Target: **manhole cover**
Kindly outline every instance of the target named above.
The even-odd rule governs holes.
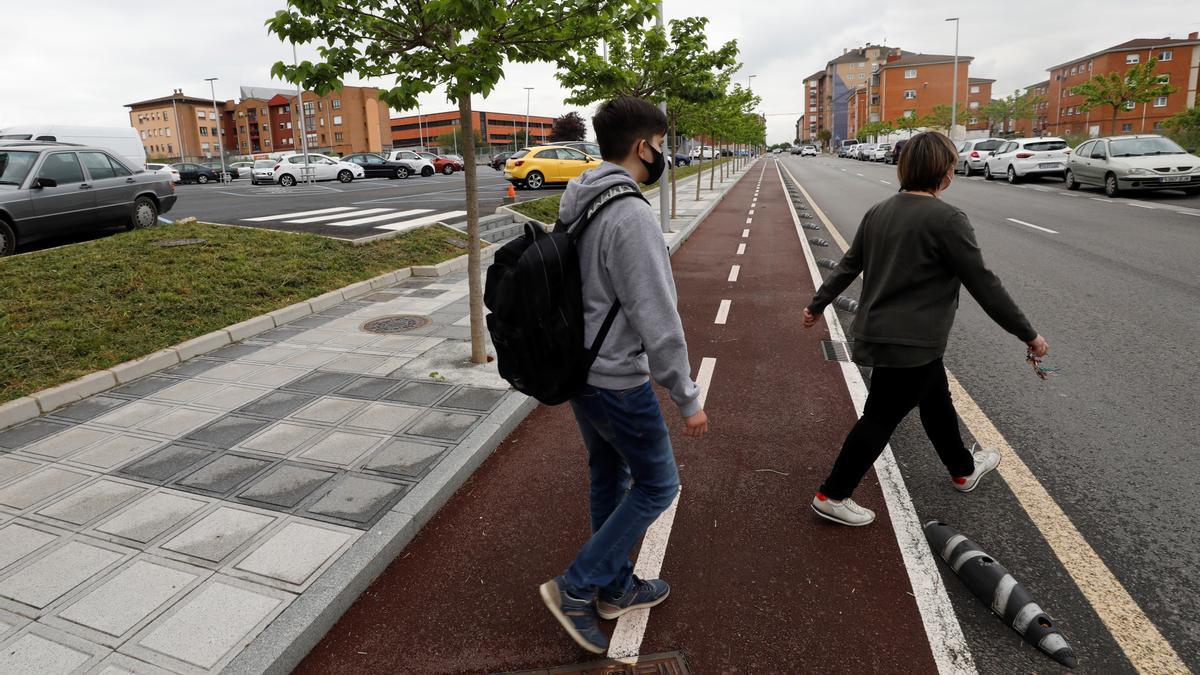
[[[362,330],[375,333],[384,334],[402,333],[427,326],[431,322],[427,317],[412,315],[397,315],[379,318],[368,322],[362,326]]]
[[[207,243],[207,240],[203,239],[179,239],[175,240],[165,240],[154,242],[155,245],[159,247],[175,247],[202,244]]]
[[[507,675],[689,675],[690,671],[679,652],[639,656],[635,665],[613,660],[598,661],[509,674]]]

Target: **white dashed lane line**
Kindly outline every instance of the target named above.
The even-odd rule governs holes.
[[[737,255],[744,255],[746,250],[746,244],[744,243],[740,243],[737,250]]]
[[[715,319],[714,324],[719,325],[726,325],[731,306],[731,300],[727,299],[723,299],[720,303]]]
[[[1013,218],[1006,218],[1008,221],[1051,234],[1058,234],[1058,232],[1044,227]]]
[[[741,265],[732,265],[728,278],[728,282],[737,282],[740,274]]]
[[[748,228],[744,229],[742,234],[742,238],[748,238],[750,235],[750,230],[751,229]]]

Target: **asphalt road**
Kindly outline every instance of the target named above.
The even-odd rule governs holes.
[[[1040,382],[1023,361],[1024,345],[992,323],[965,292],[945,363],[1185,663],[1200,671],[1200,576],[1200,506],[1194,498],[1200,471],[1195,445],[1200,433],[1200,389],[1195,382],[1200,356],[1200,282],[1196,259],[1200,251],[1200,198],[1165,192],[1111,200],[1096,191],[1067,192],[1057,180],[1014,186],[958,177],[943,198],[969,215],[987,261],[1053,349],[1047,364],[1063,368],[1060,377]],[[1034,592],[1081,654],[1082,672],[1130,672],[1132,667],[1011,492],[1002,489],[983,499],[962,499],[929,480],[940,468],[915,416],[906,421],[892,442],[919,514],[946,519],[966,531]],[[823,156],[783,160],[846,238],[851,239],[866,209],[898,190],[894,167]],[[1020,641],[949,577],[946,581],[981,673],[1044,672],[1046,663],[1013,646]]]

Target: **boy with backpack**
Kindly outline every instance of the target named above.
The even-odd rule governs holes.
[[[608,642],[597,619],[613,619],[636,609],[653,607],[667,598],[670,588],[663,580],[642,580],[633,575],[629,553],[655,519],[672,503],[679,489],[679,479],[668,431],[650,377],[667,389],[685,419],[685,434],[697,438],[707,432],[707,419],[699,401],[699,389],[690,376],[690,366],[668,254],[657,219],[636,184],[653,184],[661,177],[666,163],[661,149],[668,122],[660,109],[640,99],[622,96],[602,104],[592,121],[604,163],[569,183],[560,203],[559,228],[568,225],[578,254],[578,271],[582,288],[583,346],[591,345],[584,381],[573,389],[570,402],[589,456],[591,536],[565,573],[539,587],[546,606],[578,644],[594,654],[607,652]],[[497,352],[504,371],[505,349],[497,342]]]

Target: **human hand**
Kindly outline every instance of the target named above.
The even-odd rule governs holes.
[[[708,432],[708,419],[705,412],[702,410],[693,415],[685,418],[685,435],[694,438],[699,438]]]
[[[807,307],[803,311],[803,327],[806,329],[813,327],[820,319],[822,315],[813,315]]]
[[[1046,340],[1039,334],[1032,340],[1026,343],[1032,355],[1039,358],[1046,356],[1050,350],[1050,346]]]

